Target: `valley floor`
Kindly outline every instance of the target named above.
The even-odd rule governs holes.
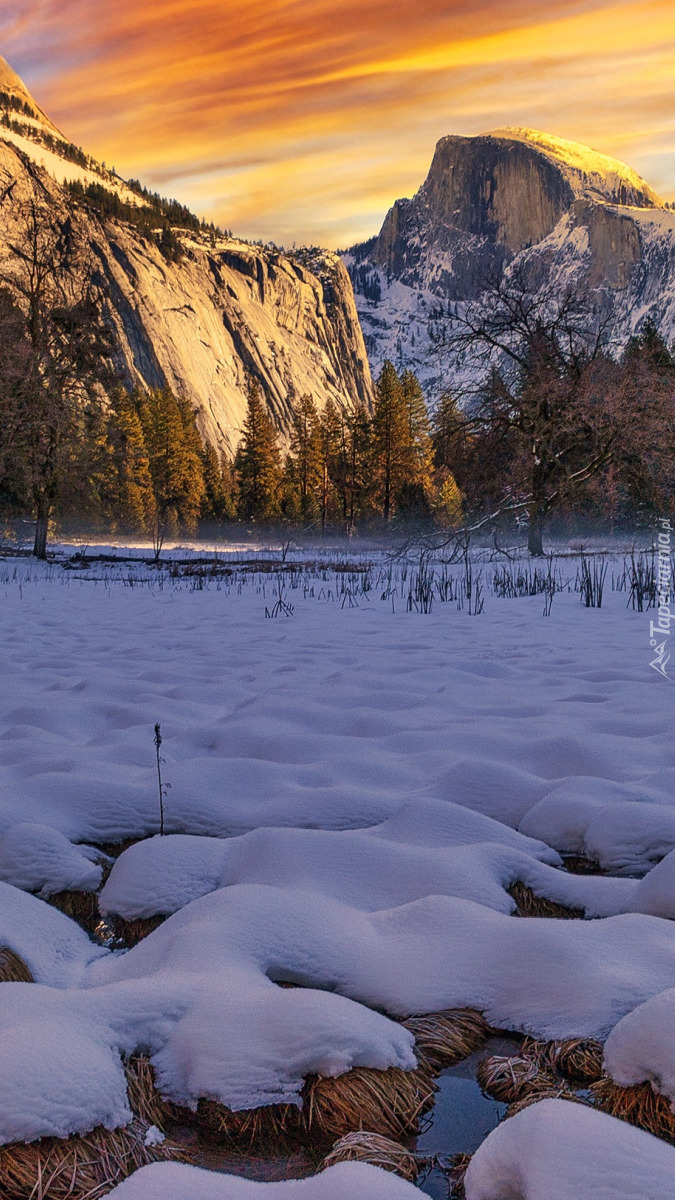
[[[47,566],[11,556],[0,561],[1,660],[0,735],[0,944],[15,953],[34,979],[0,987],[0,1185],[10,1151],[42,1140],[128,1126],[135,1110],[123,1064],[141,1053],[151,1061],[158,1093],[186,1116],[209,1099],[227,1113],[306,1103],[308,1078],[344,1079],[361,1070],[417,1077],[422,1046],[414,1018],[469,1009],[493,1032],[555,1045],[576,1037],[604,1045],[604,1085],[630,1094],[651,1081],[668,1106],[675,1098],[675,753],[672,740],[672,682],[651,667],[650,612],[629,608],[621,555],[609,556],[602,607],[585,607],[573,587],[580,561],[568,557],[556,563],[559,585],[545,616],[546,594],[500,597],[493,572],[518,566],[475,561],[472,594],[462,565],[433,565],[432,606],[417,567],[370,553],[369,564],[342,555],[290,556],[285,564],[241,550],[213,566],[60,560]],[[675,1189],[675,1119],[659,1138],[614,1117],[556,1076],[558,1090],[500,1123],[475,1151],[465,1182],[467,1200],[633,1200],[660,1200]],[[341,1163],[305,1180],[261,1184],[170,1161],[144,1166],[110,1193],[118,1200],[241,1200],[282,1190],[286,1200],[414,1199],[413,1184],[363,1163]],[[105,924],[92,940],[65,912],[63,895],[95,895]],[[164,834],[161,838],[155,728],[159,723]],[[143,940],[111,941],[145,922]]]

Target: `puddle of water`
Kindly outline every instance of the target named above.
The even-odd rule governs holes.
[[[507,1106],[484,1096],[475,1080],[452,1075],[449,1070],[437,1078],[439,1089],[430,1126],[416,1141],[417,1151],[424,1154],[436,1154],[446,1157],[459,1153],[473,1153],[502,1118]]]
[[[507,1106],[484,1095],[475,1079],[475,1071],[480,1060],[490,1054],[510,1055],[519,1053],[520,1044],[510,1039],[494,1038],[468,1058],[441,1073],[435,1080],[439,1089],[428,1126],[415,1142],[415,1148],[420,1154],[437,1155],[444,1159],[460,1153],[473,1153],[504,1116]],[[434,1200],[448,1200],[448,1178],[441,1169],[434,1167],[418,1179],[418,1187]]]

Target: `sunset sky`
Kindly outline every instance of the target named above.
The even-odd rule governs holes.
[[[675,198],[675,5],[672,0],[548,0],[457,0],[31,0],[0,0],[1,52],[24,79],[37,100],[69,138],[116,169],[188,204],[198,213],[244,235],[287,244],[313,242],[342,247],[376,232],[395,198],[413,193],[426,174],[437,139],[447,133],[474,134],[507,125],[527,125],[583,142],[631,163],[668,199]]]

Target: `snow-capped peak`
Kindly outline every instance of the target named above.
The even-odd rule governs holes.
[[[489,137],[522,142],[535,148],[562,169],[576,194],[585,194],[590,188],[614,202],[633,203],[646,207],[664,207],[664,202],[655,190],[634,170],[619,160],[594,150],[583,144],[526,127],[514,126],[490,131]]]

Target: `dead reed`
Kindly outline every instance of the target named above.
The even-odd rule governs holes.
[[[398,1142],[374,1133],[360,1130],[349,1133],[337,1141],[323,1161],[322,1168],[324,1169],[345,1161],[355,1161],[366,1162],[397,1174],[410,1182],[414,1182],[427,1160],[418,1158]]]
[[[561,1079],[546,1087],[533,1091],[523,1096],[518,1100],[510,1104],[505,1113],[505,1119],[513,1116],[533,1104],[545,1099],[563,1099],[575,1103],[587,1104],[589,1102],[577,1094]]]
[[[149,1059],[143,1055],[135,1055],[128,1059],[124,1065],[127,1087],[128,1102],[134,1116],[149,1125],[154,1125],[164,1132],[171,1121],[183,1118],[183,1110],[162,1097],[156,1087],[154,1071]]]
[[[295,1146],[302,1140],[303,1126],[301,1111],[296,1105],[287,1104],[266,1106],[248,1110],[232,1111],[218,1101],[204,1098],[199,1100],[197,1111],[197,1127],[202,1136],[232,1147],[249,1151],[254,1149],[263,1151],[267,1149],[278,1152],[288,1146]]]
[[[99,1126],[89,1134],[72,1136],[66,1139],[45,1138],[29,1143],[15,1143],[0,1147],[0,1194],[4,1200],[97,1200],[140,1167],[155,1161],[189,1161],[192,1156],[166,1139],[162,1144],[150,1147],[144,1145],[148,1124],[135,1119],[130,1126],[112,1132]]]
[[[459,1153],[451,1157],[448,1173],[448,1187],[450,1200],[464,1200],[465,1196],[464,1180],[472,1155],[467,1153]]]
[[[416,1047],[422,1061],[435,1071],[454,1065],[480,1048],[491,1034],[491,1030],[481,1013],[472,1009],[456,1009],[441,1011],[423,1016],[412,1016],[401,1022],[415,1037]]]
[[[600,1080],[603,1073],[603,1044],[594,1039],[573,1038],[551,1043],[553,1054],[552,1063],[561,1075],[574,1082],[591,1083]]]
[[[612,1079],[606,1077],[591,1085],[590,1089],[592,1102],[604,1112],[641,1128],[664,1140],[675,1143],[675,1116],[669,1098],[656,1092],[649,1082],[630,1087],[622,1087],[614,1083]]]
[[[367,1130],[384,1137],[397,1138],[413,1135],[418,1131],[420,1116],[431,1107],[435,1090],[430,1071],[424,1068],[406,1072],[394,1067],[385,1071],[358,1067],[336,1077],[311,1077],[306,1080],[302,1092],[302,1109],[292,1104],[267,1106],[235,1112],[213,1099],[200,1099],[197,1112],[198,1127],[203,1135],[242,1148],[300,1143],[308,1139],[332,1141],[354,1131]]]
[[[98,897],[96,892],[74,891],[62,891],[46,897],[47,902],[75,921],[89,934],[93,934],[101,919],[98,906]]]
[[[498,1101],[509,1103],[517,1102],[525,1096],[556,1086],[560,1082],[545,1061],[533,1055],[510,1056],[490,1056],[482,1059],[477,1068],[476,1078],[482,1090]]]
[[[585,915],[584,910],[580,908],[569,907],[544,897],[537,896],[529,886],[518,881],[510,885],[507,890],[516,903],[516,917],[539,917],[565,919],[583,919]]]
[[[603,870],[597,861],[590,859],[583,855],[575,854],[563,854],[562,857],[565,870],[569,873],[584,875],[595,875],[604,874]]]
[[[125,947],[129,948],[137,944],[161,925],[166,919],[166,915],[156,915],[145,918],[134,918],[127,920],[114,914],[106,914],[106,920],[112,928],[114,935]]]
[[[6,947],[0,945],[0,982],[34,982],[31,971],[18,954]]]
[[[415,1134],[418,1130],[420,1117],[431,1108],[436,1089],[429,1070],[423,1067],[410,1071],[392,1068],[383,1071],[370,1068],[357,1067],[339,1076],[330,1078],[318,1077],[307,1080],[303,1089],[303,1116],[306,1129],[324,1136],[340,1137],[350,1132],[363,1129],[394,1139]]]

